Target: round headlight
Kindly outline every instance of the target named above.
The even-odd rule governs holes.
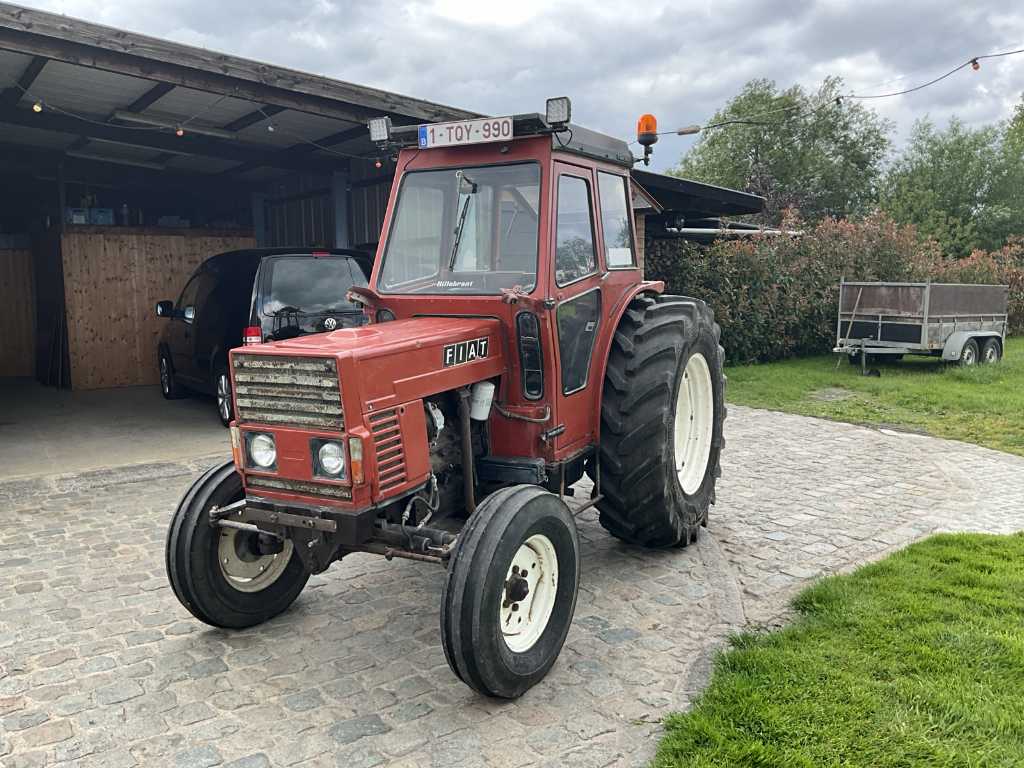
[[[339,443],[331,442],[327,442],[320,446],[318,453],[318,458],[321,469],[327,474],[333,476],[337,476],[342,474],[345,464],[344,453],[342,447]]]
[[[255,465],[262,468],[271,468],[276,462],[276,448],[274,440],[272,436],[264,434],[259,434],[251,438],[249,445],[249,449],[250,457]]]

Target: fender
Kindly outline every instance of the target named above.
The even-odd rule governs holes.
[[[960,359],[962,350],[967,341],[972,338],[980,339],[996,337],[1001,339],[1005,345],[1005,341],[1002,334],[996,331],[961,331],[951,334],[946,341],[942,353],[942,359],[946,361],[957,361]]]
[[[648,281],[644,280],[625,292],[617,305],[613,307],[608,317],[614,320],[611,327],[616,330],[631,301],[641,294],[647,293],[663,294],[665,289],[665,281]],[[601,407],[605,378],[605,374],[614,338],[614,331],[601,354],[600,364],[595,372],[599,375],[600,385],[596,405],[595,422],[598,444],[600,441]]]

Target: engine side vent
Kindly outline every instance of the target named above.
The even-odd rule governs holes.
[[[333,358],[308,358],[236,354],[232,356],[235,387],[235,400],[239,422],[302,427],[306,426],[342,431],[344,427],[341,398],[336,363]]]
[[[382,492],[402,484],[406,479],[406,461],[399,417],[395,408],[369,416],[369,423],[375,446],[379,486]]]

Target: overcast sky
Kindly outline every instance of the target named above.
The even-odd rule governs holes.
[[[563,0],[463,0],[346,2],[336,0],[14,0],[27,5],[156,36],[492,114],[541,111],[546,96],[570,95],[575,122],[625,138],[632,136],[638,114],[654,112],[662,129],[704,122],[751,78],[768,77],[784,87],[797,83],[813,87],[828,75],[839,75],[854,93],[882,93],[929,80],[974,55],[1024,47],[1024,3],[1007,0],[717,0],[614,2]],[[942,124],[954,113],[973,125],[1007,118],[1024,90],[1024,55],[983,62],[980,72],[967,69],[920,93],[872,102],[878,111],[895,122],[899,141],[918,117],[928,116]],[[664,137],[655,150],[655,168],[673,166],[695,137]]]

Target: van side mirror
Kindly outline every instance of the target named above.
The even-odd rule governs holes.
[[[156,313],[158,317],[164,317],[168,318],[173,316],[173,301],[167,300],[161,300],[156,305]]]

